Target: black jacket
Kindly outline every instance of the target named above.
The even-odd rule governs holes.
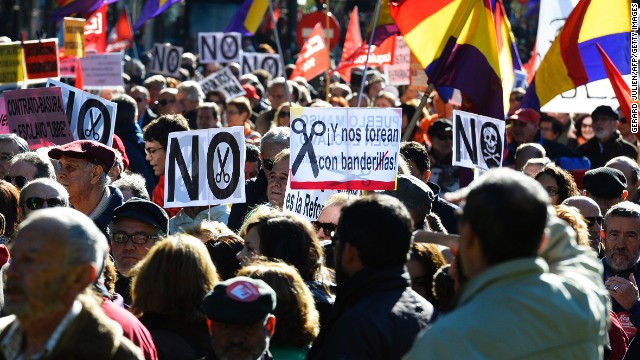
[[[446,200],[439,196],[440,191],[440,187],[434,183],[428,182],[427,184],[433,192],[435,196],[434,200],[432,204],[432,212],[436,214],[440,219],[443,225],[449,234],[458,234],[458,224],[456,216],[456,212],[459,208],[458,206]]]
[[[606,162],[615,157],[620,156],[627,156],[635,161],[637,157],[637,150],[636,146],[624,140],[618,132],[615,132],[610,140],[602,144],[595,136],[582,145],[578,147],[577,151],[586,156],[591,162],[591,168],[593,169],[604,166]]]
[[[145,178],[147,191],[150,197],[159,179],[154,174],[152,168],[146,160],[146,156],[144,150],[145,144],[142,133],[135,123],[118,123],[115,127],[115,134],[119,136],[123,143],[129,162],[129,169],[131,172],[139,174]]]
[[[246,201],[243,203],[237,203],[232,205],[227,224],[228,227],[235,232],[237,232],[243,224],[244,218],[249,211],[258,205],[268,202],[266,193],[267,187],[267,179],[263,169],[261,170],[256,178],[245,181],[245,189]]]
[[[435,318],[435,310],[431,304],[411,289],[408,276],[404,268],[378,269],[365,268],[357,273],[344,284],[339,284],[333,316],[319,334],[308,354],[307,359],[399,359],[409,351],[418,333],[428,325]]]

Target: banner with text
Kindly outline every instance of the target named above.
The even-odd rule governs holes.
[[[119,53],[103,53],[101,54],[92,54],[80,59],[81,68],[83,79],[83,87],[86,89],[96,89],[120,87],[123,86],[122,73],[122,55]]]
[[[58,39],[46,39],[38,41],[25,41],[23,46],[24,48],[25,66],[27,79],[31,80],[36,79],[43,79],[59,77],[58,43]]]
[[[505,145],[503,141],[505,138],[505,121],[475,114],[462,111],[454,110],[453,115],[454,120],[453,125],[453,165],[465,167],[474,169],[479,168],[485,170],[497,167],[502,167],[504,149]]]
[[[288,182],[285,195],[284,210],[286,212],[292,212],[304,217],[310,221],[316,221],[324,208],[324,206],[329,197],[340,192],[348,192],[344,190],[294,190],[290,188],[290,183]],[[349,197],[359,197],[359,191],[349,191]]]
[[[221,32],[209,32],[207,33],[198,33],[198,46],[200,58],[199,63],[203,64],[216,62],[223,63],[233,62],[242,63],[242,43],[241,34],[236,32],[225,33]]]
[[[47,81],[47,87],[55,86],[61,88],[65,111],[67,119],[74,140],[94,140],[102,143],[108,146],[112,145],[117,107],[117,104],[74,87],[51,79]]]
[[[29,145],[30,149],[35,149],[46,146],[61,145],[73,141],[64,110],[61,89],[54,87],[41,88],[7,91],[3,92],[4,103],[8,123],[9,131],[25,139]]]
[[[63,26],[64,30],[63,34],[65,54],[69,56],[84,57],[85,53],[84,42],[84,33],[85,19],[81,18],[69,18],[65,17],[63,21]]]
[[[261,69],[265,70],[271,74],[275,78],[283,75],[281,74],[280,63],[279,55],[275,54],[259,53],[250,53],[244,52],[242,60],[241,69],[242,74],[246,74],[250,73],[255,70]]]
[[[223,93],[227,102],[234,98],[245,95],[246,93],[241,84],[229,68],[225,67],[223,69],[208,76],[199,82],[204,93],[206,94],[209,92],[216,90]]]
[[[169,134],[165,168],[165,177],[164,200],[166,208],[193,206],[200,206],[246,202],[244,171],[245,157],[244,128],[239,126],[221,129],[207,129],[179,132]]]
[[[388,64],[392,64],[394,60],[394,56],[396,40],[396,36],[390,36],[378,46],[374,45],[371,46],[371,51],[368,62],[368,66],[373,67],[377,66],[381,67]],[[342,74],[350,71],[351,68],[355,66],[363,66],[367,63],[368,45],[364,44],[346,59],[340,63],[334,71],[337,71]]]
[[[4,100],[2,95],[0,95],[0,134],[6,134],[10,133],[10,131],[8,125],[7,116],[5,108]]]
[[[402,36],[397,36],[393,64],[384,65],[384,73],[387,78],[390,85],[408,85],[410,82],[410,74],[411,52],[408,46]]]
[[[291,177],[291,189],[300,189],[393,190],[396,186],[396,177],[402,117],[401,109],[395,108],[309,108],[291,107],[291,155],[290,159]]]
[[[23,62],[23,52],[20,44],[0,44],[0,84],[9,83],[15,83],[24,80],[24,74],[22,62]]]
[[[156,43],[152,51],[152,60],[149,72],[155,74],[159,74],[173,77],[180,78],[180,71],[182,59],[183,48],[175,46]]]

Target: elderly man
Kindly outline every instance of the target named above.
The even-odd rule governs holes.
[[[640,298],[637,285],[636,278],[640,278],[640,220],[640,205],[625,201],[613,206],[605,215],[604,226],[605,257],[603,260],[605,285],[612,300],[613,311],[617,314],[623,327],[629,338],[633,338],[637,333],[637,329],[640,325]]]
[[[208,324],[211,337],[213,352],[207,359],[233,360],[237,359],[248,360],[263,360],[272,359],[268,350],[270,340],[275,330],[276,319],[273,313],[276,306],[276,295],[273,289],[263,281],[246,277],[236,277],[220,283],[204,298],[204,310],[209,320]]]
[[[590,198],[585,196],[573,196],[564,200],[562,204],[568,206],[578,209],[588,226],[590,245],[598,254],[604,256],[603,252],[604,248],[601,239],[601,234],[603,218],[600,208],[596,202]]]
[[[336,278],[338,287],[336,301],[332,318],[323,326],[308,355],[307,359],[357,359],[372,358],[399,359],[408,351],[419,332],[428,326],[434,315],[434,308],[429,302],[412,290],[405,264],[410,247],[413,224],[409,213],[399,200],[386,195],[373,195],[357,199],[343,208],[334,237]]]
[[[125,304],[131,304],[130,292],[131,270],[139,261],[143,259],[155,243],[168,233],[168,217],[165,211],[155,203],[144,199],[132,198],[113,211],[113,219],[109,227],[112,252],[117,270],[120,275],[116,283],[116,291],[123,296]]]
[[[624,175],[626,179],[628,196],[626,200],[636,203],[640,202],[640,167],[636,161],[624,156],[618,156],[608,161],[605,165],[605,167],[616,169],[621,171]]]
[[[131,88],[129,94],[135,102],[137,109],[137,116],[135,120],[138,124],[140,128],[142,128],[155,119],[157,116],[151,109],[149,105],[151,102],[149,91],[146,87],[137,85]]]
[[[34,211],[45,208],[58,207],[69,207],[69,195],[66,189],[60,184],[54,180],[47,178],[41,178],[29,182],[21,189],[20,196],[20,214],[22,219],[24,219],[31,215]]]
[[[30,151],[27,143],[24,139],[20,137],[15,134],[0,134],[0,178],[4,178],[8,173],[10,165],[11,159],[17,154],[26,152]]]
[[[221,112],[220,108],[216,103],[212,102],[205,102],[196,107],[197,113],[197,120],[196,118],[197,129],[222,128],[222,124],[220,120],[221,116]]]
[[[611,107],[602,105],[596,108],[591,114],[595,135],[594,137],[578,147],[577,151],[590,159],[592,169],[604,166],[607,161],[618,156],[625,156],[635,160],[637,157],[637,150],[636,146],[624,140],[617,130],[618,122],[618,115]]]
[[[55,179],[56,176],[54,168],[50,160],[35,152],[26,152],[15,155],[11,161],[11,164],[8,173],[3,180],[13,183],[16,187],[20,189],[29,181],[39,178],[46,178]]]
[[[532,178],[510,169],[492,170],[471,184],[460,219],[460,240],[457,252],[457,278],[462,283],[455,310],[437,321],[417,339],[407,359],[422,359],[426,354],[435,359],[517,359],[601,359],[607,339],[608,301],[601,279],[601,266],[589,248],[575,246],[575,232],[567,225],[553,216],[549,205],[550,199],[543,187]]]
[[[177,88],[176,101],[175,107],[176,113],[181,114],[188,120],[189,126],[192,130],[197,128],[197,107],[202,104],[205,98],[205,95],[199,83],[195,81],[183,81]]]
[[[265,135],[269,129],[274,118],[276,111],[280,105],[287,101],[286,97],[285,86],[288,86],[288,93],[291,94],[293,90],[292,85],[283,77],[278,77],[271,81],[268,86],[268,99],[271,105],[271,108],[262,112],[255,121],[256,129],[254,129],[262,135]]]
[[[120,191],[115,187],[108,185],[109,180],[107,174],[114,164],[116,156],[114,150],[98,142],[89,140],[79,140],[51,149],[48,153],[50,157],[59,161],[61,167],[58,177],[58,182],[68,190],[71,206],[91,218],[106,236],[107,226],[111,221],[113,210],[123,203],[123,197]]]
[[[623,173],[619,170],[606,167],[599,168],[587,171],[584,176],[583,181],[586,196],[594,200],[600,208],[602,214],[606,214],[609,209],[614,205],[620,202],[625,201],[628,195],[626,179]]]
[[[46,209],[34,214],[20,225],[12,249],[12,261],[6,275],[5,300],[5,311],[13,315],[0,319],[0,352],[5,359],[143,359],[141,351],[124,337],[121,327],[102,312],[93,297],[84,294],[100,273],[108,250],[108,244],[104,236],[88,217],[73,209],[64,208],[60,209]]]

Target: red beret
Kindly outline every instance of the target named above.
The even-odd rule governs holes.
[[[120,153],[122,155],[123,161],[124,170],[128,169],[130,163],[128,157],[126,153],[126,149],[122,141],[118,135],[114,134],[112,143],[112,147],[113,149],[117,149]]]
[[[515,114],[510,117],[511,120],[515,120],[520,121],[526,123],[528,123],[532,122],[536,124],[539,124],[540,118],[540,116],[538,112],[532,109],[525,108],[521,108],[515,112]]]
[[[116,155],[114,150],[96,141],[90,140],[77,140],[51,149],[48,153],[49,157],[53,159],[59,160],[62,156],[66,156],[75,158],[84,159],[95,164],[101,165],[106,173],[108,173],[115,163]]]

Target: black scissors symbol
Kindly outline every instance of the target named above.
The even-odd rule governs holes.
[[[305,156],[308,153],[314,177],[318,178],[319,170],[315,153],[312,142],[313,136],[321,136],[326,132],[326,127],[324,123],[320,121],[315,121],[311,126],[311,133],[307,136],[307,124],[300,118],[296,118],[291,124],[291,128],[294,133],[303,135],[304,143],[299,152],[292,166],[292,173],[295,175]]]
[[[89,111],[90,120],[91,126],[89,129],[85,129],[84,131],[85,135],[85,138],[89,139],[93,137],[93,139],[97,141],[100,139],[100,135],[95,129],[102,116],[102,113],[100,112],[95,120],[93,118],[93,112]]]
[[[217,183],[219,183],[224,180],[225,184],[226,183],[230,182],[231,178],[230,174],[228,174],[225,170],[225,168],[229,153],[230,148],[227,148],[223,159],[220,153],[219,148],[217,148],[216,151],[219,162],[220,170],[220,172],[215,175],[215,179]]]

